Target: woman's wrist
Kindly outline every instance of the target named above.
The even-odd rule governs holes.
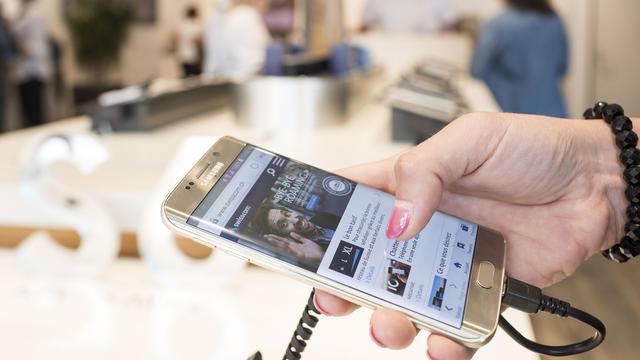
[[[603,240],[602,249],[606,249],[619,242],[625,233],[625,225],[627,221],[626,211],[629,205],[629,201],[624,194],[627,187],[623,175],[625,168],[620,159],[620,151],[615,142],[615,138],[610,125],[601,120],[582,121],[588,129],[584,144],[585,148],[591,148],[583,152],[593,160],[585,159],[591,163],[594,185],[594,191],[602,193],[608,202],[610,211],[609,216],[609,230]],[[640,129],[640,119],[635,117],[632,121],[635,129]]]

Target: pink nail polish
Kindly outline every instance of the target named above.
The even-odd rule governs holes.
[[[410,218],[410,212],[405,208],[399,206],[395,206],[390,217],[387,227],[386,232],[386,237],[391,240],[395,240],[399,238],[406,230],[409,224]]]
[[[380,340],[379,341],[375,335],[373,328],[373,327],[370,326],[370,336],[376,345],[377,345],[383,348],[387,348],[386,347]]]

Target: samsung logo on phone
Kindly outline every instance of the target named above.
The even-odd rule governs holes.
[[[224,166],[225,165],[221,162],[217,162],[209,171],[204,174],[200,180],[204,186],[208,185],[218,174]]]

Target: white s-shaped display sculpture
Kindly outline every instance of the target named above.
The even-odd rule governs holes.
[[[245,267],[245,262],[227,254],[215,251],[207,260],[195,260],[182,253],[178,247],[175,236],[162,223],[160,211],[164,198],[185,173],[190,169],[215,141],[213,137],[190,137],[183,142],[154,189],[138,230],[138,244],[143,259],[152,270],[157,280],[165,286],[198,289],[209,289],[226,285],[232,282],[241,272]]]
[[[68,163],[84,175],[89,175],[110,157],[105,147],[93,137],[85,134],[53,134],[35,140],[25,150],[21,164],[20,183],[21,193],[32,203],[39,208],[38,214],[42,214],[74,229],[80,235],[81,241],[78,250],[71,250],[57,244],[47,232],[39,231],[32,234],[19,245],[18,254],[21,264],[37,275],[48,275],[58,277],[93,277],[103,271],[117,256],[120,244],[120,237],[111,217],[101,204],[90,197],[55,179],[51,173],[52,166],[59,163]]]

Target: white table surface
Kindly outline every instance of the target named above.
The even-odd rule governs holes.
[[[155,283],[149,269],[136,259],[120,259],[113,263],[99,279],[88,284],[60,281],[37,280],[20,268],[14,252],[0,249],[0,334],[2,341],[0,359],[141,359],[244,359],[257,349],[268,359],[280,359],[301,314],[310,289],[298,282],[255,267],[248,268],[228,288],[166,289]],[[322,317],[303,359],[425,359],[426,333],[422,331],[410,347],[399,351],[378,348],[369,338],[369,309],[360,309],[347,318]],[[538,359],[536,355],[521,348],[499,329],[493,340],[478,352],[476,359]],[[506,316],[526,335],[532,335],[526,316],[508,311]],[[219,353],[231,344],[220,342],[232,333],[236,334],[231,353]]]

